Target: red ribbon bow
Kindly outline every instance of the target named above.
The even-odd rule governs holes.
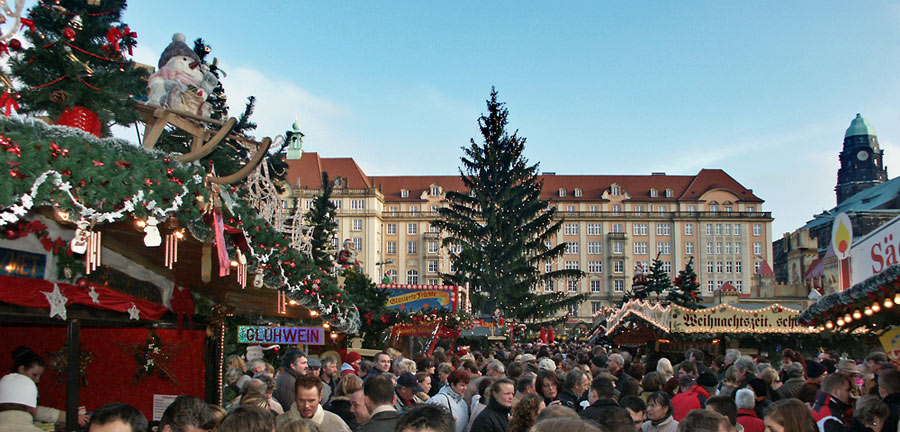
[[[0,53],[5,53],[3,54],[9,55],[8,45],[5,43],[0,43]]]
[[[25,18],[21,18],[20,20],[22,27],[20,28],[25,29],[23,28],[28,27],[32,32],[36,32],[36,28],[33,20],[31,19]]]
[[[120,51],[120,46],[118,41],[123,37],[122,31],[115,27],[112,27],[107,33],[106,37],[107,41],[112,48],[112,49],[116,51]]]
[[[15,98],[12,94],[8,92],[4,92],[0,97],[0,106],[2,106],[5,116],[9,116],[13,110],[19,111],[19,106]]]
[[[137,34],[136,32],[132,32],[129,27],[125,26],[124,28],[123,26],[123,33],[122,38],[123,42],[126,37],[133,39],[137,39]],[[128,46],[129,55],[133,55],[133,50],[131,45]]]

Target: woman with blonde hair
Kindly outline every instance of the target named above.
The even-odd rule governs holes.
[[[669,359],[663,357],[658,360],[656,370],[662,377],[664,382],[667,381],[674,376],[674,369]]]
[[[530,427],[533,426],[539,413],[545,408],[544,402],[541,396],[534,394],[530,394],[521,398],[518,404],[512,408],[512,413],[509,425],[509,432],[527,432]]]
[[[357,426],[356,420],[351,410],[351,401],[353,393],[362,388],[363,384],[362,380],[357,375],[349,374],[341,378],[338,382],[331,398],[322,408],[337,415],[354,431]]]
[[[819,429],[812,415],[808,406],[799,400],[791,398],[777,401],[771,404],[767,409],[764,416],[764,423],[768,432],[817,432]]]

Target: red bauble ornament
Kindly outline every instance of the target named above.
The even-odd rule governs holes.
[[[8,44],[9,48],[15,51],[19,51],[22,47],[22,42],[17,39],[11,39]]]
[[[79,277],[76,282],[76,286],[80,289],[86,289],[89,287],[89,283],[88,279],[84,277]]]
[[[7,239],[8,240],[13,240],[19,237],[18,233],[15,229],[9,228],[3,231],[3,237]]]
[[[67,39],[71,41],[75,40],[76,34],[76,33],[74,29],[70,27],[67,27],[67,28],[63,30],[63,36]]]
[[[57,119],[57,124],[80,129],[92,134],[99,138],[101,137],[102,125],[97,114],[92,111],[80,106],[74,106],[63,111]]]

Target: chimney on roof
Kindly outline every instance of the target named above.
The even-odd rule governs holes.
[[[556,175],[556,172],[545,172],[541,175]]]
[[[654,176],[664,176],[667,174],[664,172],[652,172],[651,175]]]

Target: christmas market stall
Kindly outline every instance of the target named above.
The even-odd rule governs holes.
[[[285,215],[277,186],[268,174],[268,148],[281,145],[281,138],[256,140],[247,135],[252,99],[240,120],[228,116],[215,67],[202,60],[203,44],[193,51],[178,34],[160,57],[159,69],[152,75],[129,59],[138,35],[119,20],[126,2],[119,0],[98,2],[40,1],[21,18],[22,7],[6,13],[14,30],[24,29],[25,45],[6,31],[0,38],[11,76],[0,74],[4,118],[0,116],[0,159],[8,177],[0,185],[0,303],[2,332],[0,367],[12,367],[12,351],[23,345],[47,359],[47,372],[39,384],[42,405],[66,409],[68,430],[75,430],[79,405],[89,412],[106,402],[119,401],[135,405],[149,418],[157,418],[173,395],[189,394],[220,403],[226,339],[248,343],[321,344],[358,331],[361,324],[353,296],[339,288],[332,268],[313,261],[309,231],[297,213]],[[139,123],[138,144],[109,137],[111,125],[127,126]],[[272,324],[306,329],[277,333],[296,337],[276,340]]]

